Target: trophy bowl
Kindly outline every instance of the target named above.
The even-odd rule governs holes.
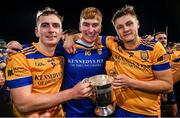
[[[111,76],[105,75],[95,75],[97,76],[93,76],[89,78],[88,77],[88,82],[90,82],[90,83],[93,87],[93,98],[96,104],[95,113],[99,116],[107,116],[111,115],[114,111],[115,107],[113,103],[112,96],[112,82],[113,78]]]

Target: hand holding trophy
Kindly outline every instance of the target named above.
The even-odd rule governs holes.
[[[95,112],[98,116],[107,116],[111,115],[114,111],[115,107],[113,103],[112,94],[112,84],[113,78],[111,76],[105,75],[95,75],[97,76],[93,76],[89,78],[86,78],[85,80],[86,82],[90,82],[91,86],[92,84],[93,90],[93,101],[94,101],[96,105]]]

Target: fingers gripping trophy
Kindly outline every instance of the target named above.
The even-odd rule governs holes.
[[[111,76],[105,75],[101,74],[103,75],[98,75],[90,77],[91,78],[87,78],[83,81],[88,82],[92,85],[93,89],[93,96],[92,98],[96,105],[95,112],[98,116],[108,116],[112,114],[114,112],[115,108],[115,104],[113,102],[112,88],[112,84],[113,78]]]

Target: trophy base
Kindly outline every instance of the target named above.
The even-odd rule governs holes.
[[[114,111],[115,109],[115,105],[114,104],[112,105],[111,103],[110,105],[103,107],[96,107],[95,111],[96,115],[101,116],[107,116],[111,115]]]

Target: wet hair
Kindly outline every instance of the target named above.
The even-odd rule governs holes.
[[[134,7],[129,5],[125,5],[125,6],[121,8],[121,9],[116,11],[113,16],[112,19],[112,23],[114,23],[117,18],[127,15],[129,15],[129,14],[137,18],[137,16],[134,10]]]
[[[101,13],[97,8],[93,7],[88,7],[84,9],[83,9],[80,16],[80,22],[82,18],[83,20],[83,18],[86,19],[95,19],[101,22],[102,22],[102,14]]]
[[[46,8],[42,10],[37,12],[36,19],[36,25],[38,22],[40,17],[42,16],[55,15],[59,18],[61,22],[63,21],[63,17],[59,15],[57,11],[56,10],[49,7],[46,7]]]

